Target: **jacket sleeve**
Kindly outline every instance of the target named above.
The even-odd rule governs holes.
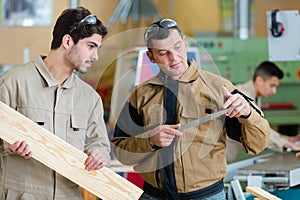
[[[252,110],[251,114],[248,119],[238,118],[240,123],[242,123],[242,134],[241,141],[243,144],[247,153],[252,154],[257,154],[259,153],[267,147],[269,143],[270,129],[269,123],[252,108]]]
[[[257,154],[259,153],[267,147],[269,143],[270,131],[270,127],[268,122],[264,117],[263,112],[258,107],[253,104],[248,100],[249,104],[251,104],[251,112],[250,116],[244,117],[238,117],[236,121],[240,125],[234,124],[235,127],[239,129],[241,134],[239,140],[243,145],[245,149],[246,152],[250,154]],[[227,86],[229,90],[233,91],[236,89],[232,84],[227,82]],[[246,98],[245,95],[244,98]]]
[[[281,152],[283,152],[284,148],[284,146],[288,141],[288,139],[283,137],[282,135],[281,137],[281,134],[272,129],[270,131],[270,142],[268,146],[268,148],[274,151]]]
[[[0,79],[0,101],[8,105],[10,105],[9,92],[7,87],[3,79]],[[0,156],[1,154],[5,155],[9,155],[14,154],[10,149],[8,145],[9,145],[8,143],[0,138]]]
[[[110,160],[110,144],[104,119],[104,113],[102,101],[100,97],[94,97],[97,98],[95,105],[95,106],[92,110],[90,116],[88,120],[88,125],[86,134],[85,147],[85,151],[89,152],[90,151],[94,149],[98,149],[105,157],[109,162]]]
[[[150,128],[147,129],[143,127],[143,121],[142,116],[139,115],[137,111],[128,101],[124,106],[119,116],[115,127],[114,136],[111,141],[113,150],[115,155],[120,162],[124,164],[129,165],[137,164],[147,156],[147,154],[152,152],[152,148],[149,143],[148,133],[147,132]]]

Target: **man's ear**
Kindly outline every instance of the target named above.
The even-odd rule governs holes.
[[[67,34],[63,36],[62,40],[62,44],[61,44],[65,49],[69,49],[70,47],[74,45],[74,43],[72,37],[68,34]]]
[[[188,46],[188,42],[186,37],[184,36],[183,35],[183,39],[185,47],[186,49]]]
[[[146,51],[146,53],[148,57],[152,63],[156,63],[154,58],[153,57],[153,53],[150,51]]]
[[[258,85],[262,85],[264,81],[264,80],[261,76],[257,76],[255,80],[255,81]]]

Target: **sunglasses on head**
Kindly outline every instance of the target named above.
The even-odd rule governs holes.
[[[178,27],[177,23],[174,20],[170,19],[164,19],[154,23],[147,28],[145,32],[144,37],[145,41],[147,42],[149,38],[153,36],[158,33],[160,27],[161,28],[169,29],[171,28]]]
[[[88,15],[79,22],[73,26],[73,28],[69,31],[69,35],[70,34],[74,31],[82,26],[90,24],[96,24],[97,22],[97,17],[93,15]]]

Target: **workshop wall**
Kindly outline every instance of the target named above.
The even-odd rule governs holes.
[[[8,64],[11,65],[18,65],[23,63],[23,50],[25,46],[28,46],[30,51],[30,58],[33,59],[40,54],[45,54],[49,51],[52,38],[51,32],[53,26],[49,27],[0,27],[0,65]],[[65,7],[66,8],[70,5],[68,0],[53,0],[53,22]]]
[[[111,28],[100,51],[100,60],[96,62],[83,79],[91,84],[94,88],[99,88],[98,85],[102,86],[102,89],[109,87],[113,84],[113,79],[117,54],[121,50],[128,49],[139,46],[144,46],[143,36],[144,28],[152,22],[143,18],[139,22],[135,22],[130,19],[123,25],[119,19]],[[153,4],[163,17],[170,18],[174,18],[180,25],[183,32],[189,36],[193,37],[196,32],[220,32],[222,28],[221,10],[220,5],[222,0],[184,0],[152,0]],[[23,48],[28,45],[31,60],[40,54],[47,54],[50,48],[50,44],[52,39],[52,29],[54,24],[48,27],[0,27],[0,65],[19,65],[23,63]],[[254,0],[253,6],[255,37],[267,37],[266,16],[266,11],[275,9],[288,10],[300,8],[300,2],[292,0]],[[79,0],[79,5],[87,8],[94,13],[107,25],[116,7],[120,1],[118,0]],[[69,6],[69,0],[53,0],[53,23],[63,10]]]
[[[152,0],[154,5],[164,17],[173,17],[182,26],[183,32],[191,35],[196,31],[203,30],[216,31],[220,31],[220,21],[218,0],[212,0],[208,1],[204,0],[174,0],[173,14],[170,7],[170,0]],[[45,54],[49,51],[52,38],[51,32],[53,27],[53,25],[49,27],[0,27],[0,64],[5,64],[18,65],[23,63],[23,50],[25,46],[28,46],[30,51],[30,59],[34,59],[38,55],[42,53]],[[110,18],[119,1],[120,0],[79,0],[79,5],[86,7],[93,13],[94,13],[106,24],[108,24]],[[111,35],[134,28],[147,26],[150,22],[143,20],[139,23],[135,23],[129,20],[127,24],[122,24],[118,21],[112,28],[109,35]],[[53,0],[53,23],[63,10],[69,6],[69,0]]]
[[[190,36],[197,32],[206,31],[217,32],[221,31],[220,0],[184,0],[151,0],[163,17],[173,18],[180,24],[184,33]],[[45,54],[49,51],[52,38],[51,32],[54,24],[48,27],[0,27],[0,65],[6,64],[15,65],[23,64],[23,48],[28,45],[30,52],[30,61],[40,54]],[[266,11],[277,8],[282,10],[287,9],[296,9],[300,8],[300,2],[292,0],[254,0],[254,4],[255,34],[256,37],[267,37],[266,20]],[[110,18],[119,2],[119,0],[80,0],[78,4],[86,7],[94,13],[107,25]],[[106,39],[112,38],[118,33],[140,27],[145,27],[151,22],[143,20],[137,23],[129,19],[126,24],[121,24],[119,20],[109,31],[109,34]],[[129,46],[135,45],[137,46],[144,45],[142,35],[139,31],[137,35],[133,35],[129,40],[116,40],[115,43],[118,43],[118,48],[125,49]],[[69,7],[69,0],[53,0],[53,23],[65,7]],[[105,48],[106,52],[102,57],[100,67],[104,65],[106,66],[114,62],[114,60],[106,59],[111,50],[115,47],[114,44],[110,44]],[[96,74],[92,72],[91,74]]]
[[[299,10],[300,8],[300,1],[290,0],[255,0],[254,3],[254,16],[255,32],[255,36],[258,37],[267,37],[267,11],[271,11],[275,9],[284,10]]]

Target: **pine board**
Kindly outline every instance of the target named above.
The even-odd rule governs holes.
[[[247,192],[252,194],[257,197],[258,197],[259,200],[281,200],[281,199],[275,196],[260,188],[255,186],[247,186],[246,189]]]
[[[2,102],[0,102],[0,137],[9,143],[13,143],[18,140],[21,141],[25,139],[30,146],[30,149],[33,153],[33,158],[37,160],[90,192],[102,199],[107,200],[114,200],[118,199],[131,200],[138,199],[143,191],[132,183],[106,167],[99,170],[88,171],[83,168],[85,168],[84,161],[88,158],[86,154],[48,131]]]

